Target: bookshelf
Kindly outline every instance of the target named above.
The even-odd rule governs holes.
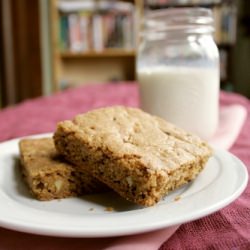
[[[113,46],[105,44],[100,44],[95,47],[91,45],[84,45],[81,49],[76,46],[71,48],[68,44],[62,48],[62,43],[60,39],[62,35],[60,32],[62,17],[67,17],[73,13],[77,13],[81,17],[81,11],[64,11],[60,10],[60,2],[67,0],[49,0],[51,21],[51,31],[52,79],[53,85],[52,90],[55,91],[76,85],[94,82],[106,82],[124,80],[135,80],[136,76],[135,68],[136,48],[138,36],[138,21],[141,17],[144,11],[162,8],[177,7],[193,7],[197,6],[211,8],[214,14],[216,30],[215,35],[215,39],[218,45],[220,51],[221,69],[221,87],[224,88],[232,87],[232,76],[230,75],[232,70],[232,49],[236,41],[237,25],[236,21],[237,17],[237,10],[233,0],[188,0],[184,1],[178,0],[119,0],[118,3],[124,3],[131,7],[132,5],[133,22],[133,26],[134,44]],[[102,0],[86,0],[85,2],[97,2]],[[101,15],[105,15],[106,11],[101,11]],[[110,3],[117,2],[110,0]],[[74,2],[74,0],[67,2]]]
[[[231,91],[233,87],[232,82],[232,77],[231,73],[232,69],[232,52],[233,48],[236,43],[237,29],[237,7],[234,0],[229,0],[145,0],[145,10],[153,10],[165,8],[169,8],[176,7],[174,8],[183,7],[201,7],[210,8],[213,13],[215,23],[215,29],[214,38],[219,48],[220,56],[221,88],[230,89]]]
[[[49,4],[51,24],[51,41],[52,73],[53,91],[55,91],[76,85],[94,82],[105,82],[121,80],[135,80],[135,62],[137,38],[137,22],[143,10],[143,0],[102,1],[94,0],[81,1],[87,7],[80,10],[78,5],[75,9],[71,2],[79,3],[80,1],[51,0]],[[105,33],[108,26],[114,34],[113,39],[111,39],[112,33]],[[111,5],[101,6],[99,2],[104,2]],[[125,40],[116,40],[117,37],[121,37]],[[80,39],[83,37],[88,37],[88,39]],[[78,26],[78,31],[74,28]],[[115,32],[111,29],[115,27]],[[122,27],[119,31],[120,26]]]
[[[69,51],[65,52],[61,52],[61,57],[64,58],[79,58],[84,57],[82,58],[93,57],[130,57],[134,57],[136,53],[135,54],[135,50],[124,51],[123,49],[105,49],[105,50],[100,52],[92,50],[90,50],[86,52],[82,52],[74,53]]]

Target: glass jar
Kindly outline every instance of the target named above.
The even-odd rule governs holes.
[[[213,39],[213,19],[211,10],[204,8],[179,8],[173,9],[169,8],[164,10],[157,11],[153,11],[145,15],[144,28],[141,35],[137,58],[137,76],[139,84],[141,108],[147,112],[161,117],[188,131],[196,134],[204,139],[208,139],[215,133],[218,124],[219,94],[219,56],[218,49]]]

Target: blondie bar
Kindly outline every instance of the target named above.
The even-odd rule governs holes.
[[[210,156],[212,155],[212,151],[208,144],[196,136],[190,134],[158,117],[153,116],[142,111],[140,109],[115,106],[116,107],[103,108],[91,111],[77,116],[71,121],[67,120],[59,123],[56,131],[54,135],[55,146],[60,154],[64,155],[66,159],[83,169],[88,170],[91,174],[128,200],[144,206],[150,206],[155,204],[165,195],[169,192],[191,181],[201,172]]]
[[[43,138],[41,139],[24,139],[19,142],[22,174],[32,194],[39,200],[49,200],[74,196],[98,192],[107,189],[103,184],[86,172],[84,168],[80,169],[66,162],[56,151],[52,138]]]

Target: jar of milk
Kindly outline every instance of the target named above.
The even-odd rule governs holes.
[[[145,15],[144,29],[141,36],[137,59],[137,76],[139,83],[141,108],[150,113],[161,117],[188,131],[196,134],[204,139],[208,139],[215,133],[218,124],[219,74],[219,56],[218,49],[213,39],[213,19],[211,10],[203,8],[180,8],[172,9],[170,8],[165,10],[153,11]]]

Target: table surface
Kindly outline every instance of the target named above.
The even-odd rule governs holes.
[[[57,122],[61,120],[72,118],[76,114],[85,112],[91,109],[106,106],[117,105],[138,106],[138,87],[136,83],[114,84],[90,85],[68,90],[48,97],[43,97],[29,100],[15,106],[4,109],[0,111],[0,142],[14,138],[28,135],[54,131]],[[244,193],[234,202],[220,211],[193,222],[183,224],[171,238],[161,246],[161,250],[166,249],[250,249],[250,186],[249,183]],[[31,235],[0,228],[0,249],[29,249],[28,244],[31,240],[33,245],[37,245],[36,249],[60,249],[66,242],[70,243],[71,249],[83,249],[81,245],[81,239],[65,239],[61,238]],[[246,107],[248,116],[243,128],[237,140],[230,151],[242,160],[250,171],[250,101],[242,96],[236,94],[221,92],[220,97],[220,103],[223,105],[240,104]],[[43,243],[50,241],[50,245]]]

